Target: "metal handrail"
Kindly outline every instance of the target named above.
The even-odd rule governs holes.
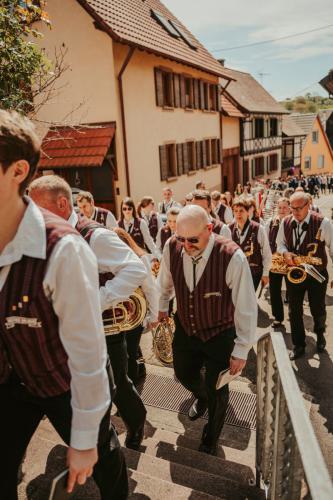
[[[316,500],[331,500],[333,496],[333,485],[316,438],[294,373],[289,359],[283,336],[280,332],[273,332],[260,338],[258,342],[257,371],[257,419],[256,454],[257,486],[263,481],[267,498],[271,500],[282,499],[294,500],[302,498],[312,498]]]

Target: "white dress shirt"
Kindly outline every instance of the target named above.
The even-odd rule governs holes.
[[[228,239],[232,239],[231,231],[230,231],[229,227],[225,223],[221,221],[219,222],[222,222],[222,226],[220,230],[219,235],[220,235]],[[214,219],[212,218],[210,218],[211,221],[214,225]]]
[[[100,274],[110,272],[114,274],[114,278],[106,282],[104,286],[100,287],[100,299],[102,311],[114,306],[120,302],[125,300],[133,293],[136,288],[140,286],[146,277],[146,269],[137,255],[120,239],[116,233],[105,228],[99,228],[94,230],[90,239],[90,247],[96,256],[98,264],[98,270]],[[79,220],[77,214],[73,211],[68,221],[74,228]]]
[[[49,259],[43,283],[45,295],[52,304],[55,313],[59,320],[59,335],[68,357],[68,364],[71,376],[71,403],[73,412],[70,443],[73,448],[84,450],[96,447],[100,422],[110,403],[109,384],[106,371],[106,346],[98,294],[98,274],[96,258],[81,236],[71,234],[63,237],[57,242]],[[4,287],[11,265],[21,260],[24,255],[33,258],[46,259],[46,233],[44,219],[39,209],[31,200],[27,198],[28,204],[24,216],[12,241],[7,244],[0,256],[0,290]]]
[[[166,216],[167,212],[170,208],[182,208],[181,204],[172,199],[168,202],[164,201],[159,202],[158,205],[158,210],[161,215]],[[165,211],[163,214],[163,207]]]
[[[158,232],[164,225],[164,223],[160,214],[156,213],[157,218],[157,222]],[[145,221],[149,229],[149,226],[151,215],[147,216],[142,209],[141,215],[143,220]]]
[[[116,227],[117,227],[117,223],[116,219],[112,213],[112,212],[108,210],[107,216],[106,219],[105,224],[103,224],[107,229],[111,230]],[[92,216],[91,219],[94,220],[98,220],[96,219],[97,215],[98,207],[94,207],[94,211]]]
[[[147,224],[146,221],[141,218],[140,221],[140,230],[143,236],[144,242],[147,247],[151,253],[154,257],[159,258],[159,254],[157,250],[156,246],[150,234],[150,232]],[[131,226],[133,229],[134,222],[134,218],[133,218],[129,221],[123,220],[125,230],[131,235],[131,230],[130,232]]]
[[[333,263],[333,226],[328,218],[324,217],[320,229],[321,233],[320,237],[320,241],[325,241],[325,244],[327,247]],[[285,252],[289,252],[291,250],[288,250],[285,238],[284,228],[284,224],[281,222],[277,237],[277,252],[283,255]],[[309,212],[305,219],[300,223],[293,217],[293,218],[300,227],[304,222],[309,223],[311,213]],[[306,235],[306,231],[302,233],[300,240],[300,245],[301,245]],[[293,245],[295,245],[295,231],[293,231]]]
[[[232,355],[238,358],[246,359],[251,346],[255,343],[256,336],[257,316],[257,302],[252,280],[250,269],[246,258],[243,252],[239,249],[233,255],[229,263],[226,273],[226,281],[227,285],[232,291],[232,300],[235,308],[234,317],[236,332],[235,346]],[[157,280],[160,293],[159,309],[164,312],[168,311],[169,301],[174,295],[174,286],[170,269],[170,259],[169,240],[164,248],[159,275]],[[213,248],[215,236],[212,234],[199,262],[196,267],[196,278],[198,283],[202,275]],[[185,280],[189,291],[193,292],[193,271],[192,258],[183,250],[183,265]]]
[[[233,214],[232,210],[229,206],[225,205],[226,209],[224,213],[224,221],[221,221],[227,223],[225,224],[230,224],[233,220]],[[222,203],[219,203],[214,210],[216,214],[217,214],[220,208],[221,204]]]
[[[260,224],[258,232],[258,241],[260,248],[262,256],[263,268],[263,276],[268,276],[272,263],[272,255],[267,234],[267,230],[266,227]],[[238,233],[240,244],[242,244],[246,237],[250,226],[247,227],[243,234],[241,232],[236,222],[236,230]]]
[[[148,312],[144,322],[145,326],[152,322],[156,322],[158,319],[159,305],[158,300],[158,291],[157,287],[156,282],[152,274],[151,267],[151,260],[148,255],[144,255],[140,258],[146,269],[146,277],[141,286],[143,292],[147,300]]]
[[[162,245],[161,236],[161,232],[164,227],[164,225],[160,228],[157,234],[156,241],[156,247],[159,253],[159,259],[161,259],[163,250]]]

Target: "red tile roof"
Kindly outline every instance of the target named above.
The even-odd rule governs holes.
[[[222,94],[221,96],[221,100],[222,112],[226,115],[230,117],[240,118],[244,117],[244,115],[226,96]]]
[[[221,65],[193,35],[159,0],[77,0],[89,12],[103,30],[104,29],[116,41],[141,48],[148,51],[205,71],[229,79]],[[151,15],[152,10],[157,11],[167,19],[176,23],[196,46],[196,50],[192,49],[182,38],[173,38]]]
[[[115,133],[115,124],[106,124],[98,126],[85,126],[75,129],[68,127],[58,127],[50,129],[43,140],[42,149],[42,155],[39,164],[39,168],[46,169],[77,167],[100,167],[106,156]]]

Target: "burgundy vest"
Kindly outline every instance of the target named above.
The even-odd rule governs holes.
[[[96,221],[97,222],[103,226],[106,227],[106,222],[109,211],[107,209],[100,207],[95,207],[95,211],[94,216],[92,220]]]
[[[246,236],[242,243],[240,243],[238,235],[237,226],[236,222],[231,223],[229,227],[231,231],[232,238],[241,248],[245,254],[250,251],[252,243],[253,245],[253,253],[247,257],[249,262],[250,268],[252,274],[262,272],[263,268],[263,264],[261,250],[260,245],[258,241],[258,233],[260,224],[251,220],[249,226]]]
[[[269,236],[269,242],[272,254],[276,253],[277,249],[277,247],[276,240],[280,225],[280,220],[277,218],[275,218],[270,221],[269,229],[269,233],[268,238]]]
[[[151,237],[153,238],[154,242],[156,242],[156,239],[158,231],[158,218],[156,213],[155,212],[151,214],[148,225]]]
[[[217,213],[217,214],[219,218],[222,222],[226,223],[225,218],[225,212],[227,207],[225,205],[221,204]]]
[[[163,227],[161,230],[161,246],[163,251],[166,242],[171,236],[172,235],[171,230],[169,227]]]
[[[205,342],[229,328],[234,327],[234,309],[231,292],[227,285],[225,280],[227,268],[234,253],[238,248],[235,243],[220,236],[215,236],[213,248],[211,254],[201,277],[192,293],[188,289],[185,279],[183,265],[182,246],[178,244],[176,238],[172,237],[169,244],[170,252],[170,269],[174,284],[177,302],[177,314],[187,336],[196,336]]]
[[[134,223],[129,233],[134,240],[141,248],[145,249],[145,244],[143,235],[140,228],[141,219],[139,218],[134,218]],[[118,220],[118,226],[123,229],[125,230],[125,227],[123,219]]]
[[[89,245],[90,245],[91,236],[95,230],[99,228],[104,228],[101,224],[95,222],[83,216],[80,216],[76,225],[77,230]],[[114,278],[114,274],[111,271],[106,273],[99,273],[99,286],[101,287],[105,285],[106,281],[112,280]],[[112,311],[107,310],[103,312],[102,318],[105,319],[109,317],[112,313]]]
[[[67,222],[45,210],[40,209],[45,220],[47,245],[46,254],[46,259],[41,259],[23,256],[21,260],[11,265],[10,271],[4,286],[0,294],[0,383],[6,382],[13,368],[18,377],[32,394],[41,397],[50,397],[62,394],[70,389],[70,373],[67,361],[67,356],[60,338],[58,328],[58,318],[53,309],[52,304],[45,295],[43,287],[43,281],[49,259],[56,244],[64,236],[77,233]]]
[[[313,256],[322,259],[322,266],[315,266],[319,269],[326,269],[327,265],[327,256],[325,248],[325,241],[320,241],[320,232],[319,230],[323,220],[323,216],[315,212],[311,212],[308,228],[298,253],[300,255],[307,255],[313,248],[313,244],[318,244],[317,251]],[[293,219],[292,215],[286,217],[283,221],[284,225],[285,240],[288,251],[294,252],[293,237],[293,230],[292,223]]]
[[[220,234],[223,224],[222,222],[215,219],[214,219],[212,223],[213,223],[213,232],[218,235],[220,235]]]

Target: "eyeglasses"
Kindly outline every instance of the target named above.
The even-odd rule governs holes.
[[[123,212],[127,211],[131,211],[134,209],[131,207],[123,207],[122,210]]]
[[[305,203],[304,205],[300,207],[296,207],[290,206],[290,208],[291,210],[296,212],[300,211],[308,205],[308,203]]]
[[[184,244],[186,241],[191,244],[197,244],[199,242],[199,238],[197,237],[193,237],[187,238],[176,235],[176,240],[181,243]]]

